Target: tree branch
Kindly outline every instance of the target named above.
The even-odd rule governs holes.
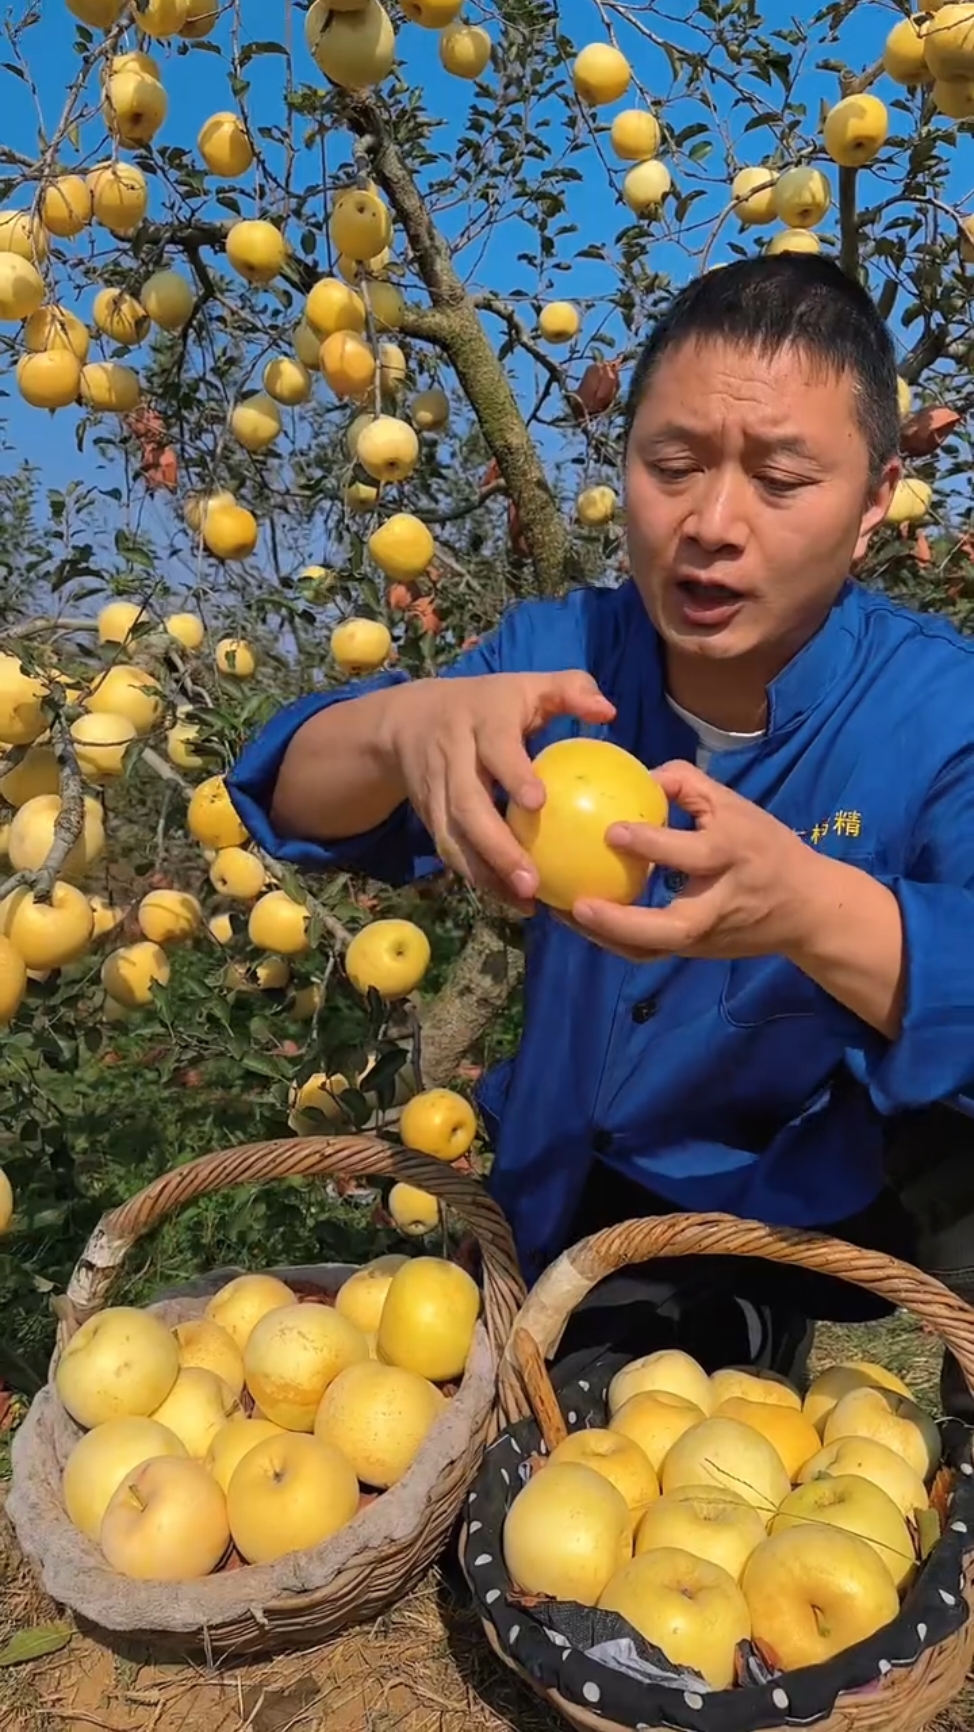
[[[839,201],[840,247],[839,260],[842,270],[854,280],[858,281],[860,276],[859,230],[857,208],[857,198],[858,172],[856,168],[841,167],[839,171]]]
[[[432,220],[429,209],[389,131],[382,109],[370,95],[352,98],[347,105],[348,123],[360,142],[356,154],[367,157],[371,171],[388,196],[431,297],[432,308],[420,316],[427,328],[423,334],[411,320],[412,332],[433,336],[450,360],[519,513],[522,530],[542,592],[559,593],[568,581],[571,543],[557,503],[501,362],[491,345],[475,307],[455,269],[450,248]]]
[[[38,870],[18,870],[0,885],[0,901],[20,887],[29,886],[38,901],[48,900],[67,858],[83,833],[85,811],[83,783],[68,723],[60,713],[51,724],[51,743],[59,768],[59,795],[61,803],[54,827],[51,848],[42,866]]]

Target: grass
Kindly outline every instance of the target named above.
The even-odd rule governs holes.
[[[198,1732],[392,1732],[564,1732],[564,1723],[512,1679],[487,1651],[478,1624],[452,1576],[433,1571],[410,1597],[371,1627],[350,1633],[320,1649],[261,1664],[205,1670],[194,1665],[156,1664],[137,1650],[121,1658],[77,1633],[63,1652],[0,1671],[0,1723],[6,1732]],[[852,1328],[823,1325],[816,1347],[814,1369],[851,1357],[876,1359],[904,1377],[926,1404],[936,1411],[940,1345],[907,1315],[898,1315],[888,1322]],[[0,1648],[17,1631],[41,1629],[60,1619],[59,1611],[39,1590],[0,1517]],[[960,1698],[927,1732],[973,1732],[974,1690]]]

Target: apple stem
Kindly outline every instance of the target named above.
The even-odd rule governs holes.
[[[827,1621],[821,1608],[813,1606],[812,1610],[818,1632],[823,1639],[829,1639],[832,1633],[831,1628]]]
[[[140,1511],[144,1513],[147,1506],[135,1484],[131,1483],[129,1487],[131,1496]]]

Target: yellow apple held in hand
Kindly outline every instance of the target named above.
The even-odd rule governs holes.
[[[798,1411],[762,1402],[731,1398],[718,1406],[713,1417],[730,1419],[748,1426],[764,1436],[775,1448],[787,1472],[790,1481],[794,1482],[804,1464],[820,1450],[820,1440],[817,1432],[805,1415]]]
[[[658,1390],[649,1390],[632,1396],[613,1413],[609,1423],[610,1430],[637,1442],[658,1474],[671,1447],[686,1432],[703,1422],[706,1416],[702,1409],[683,1397]]]
[[[87,1320],[67,1344],[56,1369],[55,1384],[59,1398],[72,1419],[88,1430],[106,1421],[126,1417],[151,1417],[172,1389],[179,1372],[179,1350],[169,1330],[151,1313],[132,1307],[114,1307],[101,1312]]]
[[[739,1581],[749,1557],[767,1535],[766,1524],[760,1513],[736,1493],[709,1486],[688,1486],[664,1496],[648,1508],[637,1529],[635,1541],[636,1556],[663,1548],[676,1548],[724,1569],[734,1581]]]
[[[317,1412],[314,1425],[315,1438],[338,1449],[363,1484],[383,1491],[399,1482],[411,1466],[436,1420],[447,1410],[447,1399],[429,1380],[405,1370],[369,1358],[342,1371],[326,1391]]]
[[[574,88],[581,101],[590,107],[608,105],[622,97],[628,88],[631,77],[631,69],[626,57],[610,43],[594,43],[583,48],[574,61],[572,72]]]
[[[791,1490],[790,1479],[777,1451],[760,1433],[733,1420],[712,1418],[682,1436],[672,1447],[662,1465],[661,1486],[665,1494],[689,1485],[711,1484],[736,1491],[768,1520]]]
[[[892,1448],[925,1482],[930,1479],[939,1465],[942,1452],[940,1432],[934,1421],[912,1400],[888,1389],[864,1387],[854,1390],[840,1401],[826,1422],[822,1441],[828,1445],[847,1437],[866,1437]]]
[[[761,1402],[798,1412],[802,1411],[802,1399],[797,1389],[785,1379],[772,1372],[740,1367],[725,1367],[712,1374],[710,1380],[714,1413],[723,1402],[737,1398],[752,1402]]]
[[[99,1534],[102,1551],[112,1569],[132,1579],[160,1581],[198,1580],[214,1571],[227,1551],[230,1538],[225,1495],[199,1462],[179,1456],[163,1456],[145,1461],[124,1478],[107,1507]]]
[[[886,1388],[912,1399],[912,1393],[900,1379],[881,1366],[868,1362],[847,1362],[827,1369],[812,1381],[804,1400],[803,1411],[822,1437],[827,1419],[840,1400],[854,1390],[863,1387]]]
[[[765,1540],[747,1562],[741,1584],[751,1617],[752,1639],[772,1649],[785,1672],[823,1663],[871,1636],[897,1618],[901,1604],[889,1570],[866,1540],[825,1524],[795,1527]]]
[[[423,929],[408,920],[384,919],[371,922],[357,933],[348,947],[344,960],[347,976],[356,990],[364,994],[373,989],[386,1001],[405,997],[419,986],[429,966],[431,953],[429,941]]]
[[[617,1612],[649,1641],[660,1648],[674,1664],[694,1668],[717,1690],[729,1689],[735,1679],[737,1645],[751,1637],[751,1617],[743,1594],[730,1573],[690,1553],[673,1548],[644,1553],[623,1567],[609,1583],[598,1601],[602,1610]]]
[[[887,1567],[899,1594],[903,1593],[915,1577],[918,1562],[915,1547],[904,1518],[891,1498],[877,1486],[858,1476],[846,1475],[811,1481],[795,1489],[785,1498],[769,1525],[771,1536],[797,1526],[826,1524],[855,1534],[869,1542]]]
[[[438,1258],[420,1257],[408,1260],[393,1276],[377,1332],[377,1351],[380,1359],[438,1383],[460,1378],[466,1366],[480,1310],[480,1292],[475,1282],[461,1266]]]
[[[226,1385],[234,1397],[239,1398],[243,1392],[244,1380],[242,1355],[233,1338],[225,1328],[207,1318],[199,1318],[178,1325],[172,1330],[179,1352],[181,1370],[193,1367],[213,1373]]]
[[[549,1595],[560,1600],[594,1606],[617,1571],[632,1558],[632,1518],[624,1497],[602,1474],[581,1463],[567,1462],[557,1465],[548,1464],[519,1490],[505,1518],[502,1543],[505,1566],[516,1587],[524,1593]]]
[[[231,1336],[239,1351],[243,1353],[254,1327],[270,1311],[295,1304],[295,1294],[283,1281],[270,1274],[246,1274],[235,1278],[219,1289],[207,1303],[204,1314],[207,1319],[219,1325]]]
[[[235,1469],[252,1449],[269,1438],[287,1435],[282,1428],[262,1417],[249,1418],[239,1415],[229,1419],[213,1436],[203,1464],[226,1495]]]
[[[295,1304],[270,1311],[254,1327],[244,1349],[245,1379],[249,1390],[264,1416],[290,1431],[311,1433],[317,1409],[327,1387],[344,1368],[368,1357],[368,1347],[360,1331],[332,1308],[316,1304]]]
[[[847,1437],[824,1447],[803,1466],[797,1477],[797,1484],[805,1484],[824,1477],[858,1475],[885,1491],[905,1518],[912,1520],[917,1512],[929,1508],[929,1497],[922,1479],[900,1456],[887,1446],[868,1438]]]
[[[317,1546],[345,1526],[359,1510],[359,1486],[352,1467],[338,1450],[310,1436],[292,1434],[267,1438],[246,1453],[231,1476],[226,1501],[231,1534],[238,1551],[251,1564],[269,1563],[288,1553]]]
[[[107,1507],[122,1481],[145,1461],[163,1456],[186,1457],[187,1452],[182,1441],[162,1424],[150,1418],[132,1417],[110,1420],[96,1426],[76,1443],[66,1462],[62,1478],[62,1494],[69,1519],[83,1533],[97,1543]]]
[[[681,1397],[695,1406],[706,1416],[712,1414],[714,1403],[710,1380],[697,1361],[683,1351],[668,1349],[655,1352],[632,1361],[621,1369],[610,1382],[607,1399],[610,1414],[615,1414],[633,1395],[651,1392],[660,1392]]]
[[[379,1258],[359,1269],[343,1283],[336,1296],[335,1309],[365,1335],[374,1334],[378,1329],[385,1302],[393,1277],[407,1262],[408,1258],[400,1254],[390,1254]]]
[[[399,1181],[392,1187],[387,1200],[388,1211],[399,1232],[408,1237],[423,1237],[436,1230],[440,1219],[438,1200],[429,1192]]]
[[[534,771],[546,790],[542,808],[530,811],[512,801],[507,805],[507,823],[537,868],[540,880],[537,900],[566,913],[581,898],[598,898],[621,904],[634,903],[643,891],[650,871],[644,860],[611,847],[604,838],[613,822],[666,825],[669,805],[659,783],[638,759],[608,741],[580,737],[561,740],[543,749],[534,760]]]
[[[449,1089],[439,1088],[425,1091],[412,1097],[403,1108],[398,1131],[404,1146],[447,1162],[454,1162],[467,1153],[475,1139],[477,1127],[475,1110],[464,1097]]]
[[[660,1497],[659,1481],[655,1470],[644,1450],[633,1440],[617,1431],[601,1428],[590,1428],[571,1433],[550,1453],[549,1466],[568,1462],[578,1462],[603,1475],[624,1497],[634,1525],[640,1522],[647,1511]]]

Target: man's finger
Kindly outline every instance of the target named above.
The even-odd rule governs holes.
[[[496,808],[480,776],[472,740],[469,761],[458,764],[455,758],[449,763],[444,794],[451,836],[463,838],[465,847],[471,847],[490,870],[521,899],[531,901],[538,887],[537,870]]]
[[[569,715],[586,722],[597,723],[611,721],[616,713],[616,707],[601,692],[594,678],[585,670],[568,670],[539,677],[536,695],[536,719],[532,725],[532,731],[557,715]]]
[[[578,930],[595,941],[622,954],[638,956],[640,960],[651,961],[662,955],[680,955],[695,942],[694,924],[680,904],[667,909],[648,909],[636,906],[623,906],[595,899],[576,902],[572,910],[572,918]]]
[[[545,789],[533,766],[519,733],[489,738],[486,731],[476,734],[475,745],[480,764],[500,787],[509,799],[528,810],[538,810],[544,803]]]
[[[709,875],[719,871],[727,864],[726,852],[714,830],[679,829],[657,826],[618,823],[610,826],[606,833],[606,843],[622,852],[632,854],[652,865],[669,868],[691,875]]]
[[[724,790],[695,765],[683,760],[673,760],[651,770],[655,780],[659,783],[670,802],[679,806],[697,819],[713,812],[715,800]]]

